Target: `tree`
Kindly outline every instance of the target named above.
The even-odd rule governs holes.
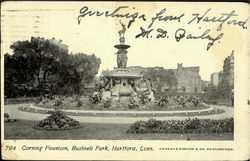
[[[167,70],[165,74],[167,85],[168,83],[169,89],[174,89],[172,88],[176,89],[177,88],[177,84],[178,84],[177,78],[173,70]]]
[[[22,95],[32,94],[31,90],[32,91],[37,91],[41,94],[45,92],[48,92],[52,94],[66,94],[79,93],[79,89],[82,81],[86,83],[90,82],[94,78],[98,71],[101,61],[94,54],[90,55],[85,54],[81,53],[75,54],[68,54],[68,45],[63,44],[61,40],[51,39],[46,39],[38,37],[31,37],[31,41],[18,41],[12,44],[10,47],[13,51],[13,55],[5,54],[5,90],[6,95],[10,97],[14,97]]]
[[[5,96],[11,97],[15,97],[16,94],[17,96],[17,89],[15,87],[15,83],[19,81],[15,78],[14,73],[15,75],[15,68],[11,67],[15,64],[16,64],[15,60],[7,53],[5,54],[4,55],[4,80],[5,78],[4,82]]]
[[[161,88],[165,86],[166,87],[167,85],[169,89],[171,89],[177,85],[177,79],[173,71],[171,70],[166,70],[162,67],[155,67],[151,68],[147,68],[144,72],[143,70],[143,76],[150,81],[153,85],[154,83],[158,91],[161,91]]]
[[[83,84],[90,83],[95,77],[95,76],[98,72],[101,62],[100,58],[97,58],[94,54],[90,55],[89,55],[82,53],[78,53],[76,54],[72,54],[71,57],[71,62],[74,67],[74,75],[75,75],[74,79],[75,89],[76,93],[79,93],[80,85]]]
[[[57,41],[57,40],[53,38],[51,39],[46,39],[38,37],[31,37],[31,41],[18,41],[9,47],[13,49],[14,57],[26,59],[30,69],[34,72],[37,78],[38,82],[40,82],[42,76],[43,81],[46,81],[46,78],[48,74],[53,74],[57,72],[58,68],[58,64],[63,63],[68,59],[68,48],[64,43],[63,45],[61,40]]]
[[[63,44],[61,40],[57,41],[56,39],[46,39],[38,37],[31,37],[31,41],[25,40],[27,41],[18,41],[12,44],[10,47],[13,51],[13,55],[6,54],[5,59],[5,69],[7,86],[13,86],[11,87],[22,88],[17,91],[26,90],[22,95],[26,95],[30,93],[30,90],[35,87],[35,88],[39,88],[43,90],[47,81],[47,76],[55,74],[60,70],[61,70],[60,65],[63,64],[66,66],[68,57],[69,57],[68,52],[68,47]],[[11,93],[15,95],[14,92]],[[12,80],[9,78],[12,77]]]

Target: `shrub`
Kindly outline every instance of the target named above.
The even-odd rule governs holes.
[[[108,98],[104,103],[104,107],[106,108],[110,108],[111,106],[112,99],[110,98]]]
[[[4,118],[9,118],[9,114],[8,113],[4,113]]]
[[[60,98],[56,98],[58,99],[55,99],[54,104],[55,107],[60,107],[62,104],[62,100]]]
[[[36,98],[35,103],[37,103],[37,104],[43,101],[44,97],[42,96],[40,96]]]
[[[165,97],[161,97],[159,101],[158,100],[158,105],[161,107],[165,106],[168,102],[167,98]]]
[[[129,104],[128,105],[129,109],[132,109],[139,108],[139,106],[138,102],[135,97],[131,96],[129,99]]]
[[[146,94],[147,93],[143,93],[139,95],[140,103],[142,104],[146,104],[150,102],[150,100]]]
[[[45,119],[41,121],[36,125],[34,127],[35,129],[44,130],[67,130],[77,128],[80,126],[80,123],[77,121],[69,117],[65,116],[62,112],[58,111],[53,111],[51,115]]]
[[[91,98],[91,102],[95,104],[97,104],[101,101],[101,97],[99,93],[94,94]]]
[[[219,120],[203,119],[193,118],[195,119],[175,120],[171,120],[163,121],[159,120],[151,119],[147,121],[142,121],[140,120],[131,125],[129,129],[126,131],[129,133],[139,133],[137,134],[146,133],[182,133],[180,134],[187,133],[232,133],[234,130],[234,122],[233,118],[230,118]]]
[[[77,103],[77,107],[81,107],[84,103],[82,100],[78,100]]]
[[[177,107],[182,106],[182,108],[191,108],[196,107],[201,103],[199,99],[197,97],[193,96],[186,96],[178,95],[176,96],[165,96],[160,98],[158,102],[157,101],[158,106],[163,107],[168,107],[173,106]]]

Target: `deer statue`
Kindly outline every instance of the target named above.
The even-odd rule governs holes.
[[[126,32],[126,26],[125,28],[126,25],[121,22],[121,19],[120,22],[121,26],[122,24],[122,28],[118,33],[120,37],[120,38],[124,38],[125,30]]]

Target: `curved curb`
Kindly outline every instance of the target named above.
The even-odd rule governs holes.
[[[198,110],[194,110],[176,111],[93,111],[87,110],[89,111],[79,110],[62,110],[62,111],[65,115],[72,116],[82,116],[101,117],[159,117],[186,116],[194,116],[211,115],[224,113],[225,111],[221,109],[215,109],[211,107],[207,109]],[[55,110],[42,108],[32,105],[28,105],[26,106],[22,106],[18,108],[20,110],[26,112],[36,113],[45,114],[49,114]]]

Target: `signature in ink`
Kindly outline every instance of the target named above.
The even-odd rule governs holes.
[[[137,38],[141,37],[146,38],[152,38],[152,35],[150,35],[154,29],[145,30],[143,27],[140,27],[141,33],[138,34],[134,37]],[[159,38],[163,38],[167,37],[168,38],[167,34],[167,30],[166,30],[159,28],[156,30],[157,32],[156,38],[158,39]]]
[[[186,35],[186,30],[182,28],[180,28],[176,30],[175,35],[175,39],[178,43],[181,39],[185,38],[188,39],[206,39],[210,41],[207,45],[207,51],[209,50],[211,46],[213,46],[216,41],[221,42],[217,40],[219,40],[223,37],[224,33],[221,33],[215,37],[213,37],[209,34],[211,30],[209,29],[208,29],[200,35],[199,36],[195,36],[191,34]]]
[[[144,37],[148,38],[151,37],[150,34],[153,30],[154,29],[146,30],[142,27],[140,27],[141,33],[137,34],[135,37],[135,38]]]

